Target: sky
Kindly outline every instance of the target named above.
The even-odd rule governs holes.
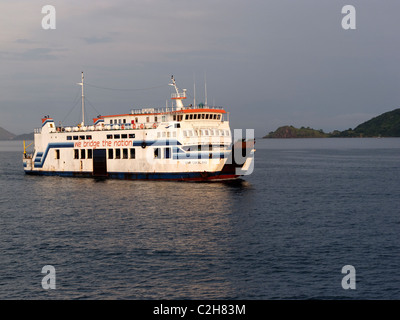
[[[193,102],[195,85],[197,103],[204,102],[206,82],[208,104],[224,107],[229,113],[231,129],[255,129],[255,136],[260,137],[284,125],[305,126],[329,132],[351,128],[382,113],[398,108],[400,104],[400,0],[200,0],[124,0],[70,1],[2,0],[0,6],[0,126],[15,134],[27,133],[40,126],[42,115],[51,115],[57,124],[74,125],[81,121],[79,98],[81,71],[85,74],[86,119],[101,115],[128,113],[132,108],[149,107],[164,107],[174,89],[168,85],[173,74],[179,88],[188,90],[188,104]],[[353,4],[356,14],[356,29],[345,30],[342,26],[342,7]],[[56,11],[56,29],[43,29],[42,21],[46,14],[41,12],[44,5],[53,5]]]

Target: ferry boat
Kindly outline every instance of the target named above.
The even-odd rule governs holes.
[[[81,82],[82,90],[82,122],[75,126],[57,126],[53,118],[46,116],[42,118],[41,127],[34,130],[34,146],[33,153],[27,153],[24,141],[23,167],[26,174],[33,175],[50,175],[80,177],[131,179],[199,181],[212,181],[236,179],[252,172],[254,164],[254,135],[248,140],[240,139],[234,144],[229,124],[229,114],[223,108],[204,105],[194,105],[184,106],[187,89],[179,90],[172,75],[170,85],[175,89],[171,96],[173,106],[162,108],[145,108],[133,110],[125,114],[99,116],[93,119],[93,124],[87,125],[84,118],[84,77],[82,72]]]

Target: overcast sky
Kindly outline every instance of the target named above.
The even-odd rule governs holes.
[[[230,112],[231,128],[255,128],[257,138],[283,125],[308,126],[326,131],[347,129],[382,113],[400,107],[400,0],[350,0],[346,1],[330,0],[158,0],[68,1],[0,0],[0,126],[16,134],[31,132],[40,125],[42,115],[49,115],[68,126],[80,122],[80,105],[75,106],[80,88],[77,84],[83,70],[87,84],[118,90],[101,89],[91,86],[85,87],[87,119],[101,115],[126,113],[135,107],[163,107],[173,90],[167,86],[173,74],[179,87],[187,89],[192,103],[194,81],[196,85],[196,102],[204,102],[204,80],[206,75],[208,103],[223,106]],[[42,29],[42,6],[52,4],[56,10],[56,30]],[[342,6],[352,4],[356,10],[356,30],[342,29]]]

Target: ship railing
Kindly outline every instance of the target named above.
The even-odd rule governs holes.
[[[131,112],[132,115],[137,114],[156,114],[172,112],[180,111],[184,110],[203,109],[208,109],[223,110],[224,108],[220,106],[214,106],[202,105],[203,104],[196,106],[190,105],[179,109],[175,107],[155,108],[146,108],[132,109]]]

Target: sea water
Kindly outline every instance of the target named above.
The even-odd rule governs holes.
[[[400,138],[365,139],[291,139],[257,140],[254,172],[235,183],[209,183],[111,180],[97,181],[93,179],[28,176],[24,174],[22,164],[22,143],[0,141],[0,299],[332,299],[400,299]],[[42,283],[47,274],[41,271],[45,265],[55,269],[54,279],[55,289],[45,289]],[[343,281],[347,275],[341,268],[351,265],[354,269],[354,289],[344,288]]]

